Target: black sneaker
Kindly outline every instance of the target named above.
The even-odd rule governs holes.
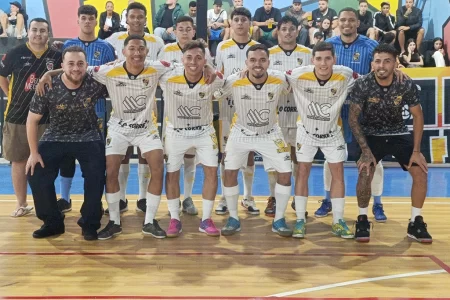
[[[354,236],[355,240],[359,242],[369,242],[370,240],[370,226],[371,222],[368,221],[367,215],[359,215],[356,222],[355,226],[356,228]]]
[[[128,201],[126,198],[125,201],[121,199],[119,205],[120,209],[120,213],[122,213],[128,211]],[[105,215],[109,215],[109,210],[108,207],[105,211]]]
[[[72,210],[72,203],[70,198],[68,203],[64,198],[61,198],[57,200],[57,205],[60,212],[64,213],[68,212]]]
[[[63,222],[61,225],[54,227],[56,226],[51,226],[46,224],[42,225],[41,228],[33,232],[33,238],[44,238],[56,235],[64,234],[65,232],[65,227]]]
[[[408,237],[417,241],[421,243],[432,243],[432,238],[430,234],[428,233],[427,228],[427,224],[423,222],[423,217],[421,216],[416,216],[414,222],[410,222],[408,226],[407,235]]]
[[[88,241],[98,240],[98,235],[96,230],[90,229],[88,229],[84,230],[83,228],[82,233],[82,234],[85,240]]]
[[[146,198],[142,198],[142,199],[137,200],[137,204],[136,209],[137,212],[141,212],[145,213],[147,208],[147,202]]]
[[[122,233],[122,229],[121,225],[116,225],[114,221],[109,221],[106,227],[98,233],[98,239],[101,240],[106,240],[111,238]]]
[[[151,235],[156,238],[166,238],[166,232],[159,226],[158,221],[154,219],[153,222],[153,224],[149,223],[143,225],[142,232],[143,234],[147,235]]]

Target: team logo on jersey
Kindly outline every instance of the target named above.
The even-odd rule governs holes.
[[[24,67],[30,67],[32,64],[30,62],[26,62],[24,65]],[[2,66],[3,66],[3,65],[2,64]]]
[[[278,60],[274,62],[274,65],[282,65],[282,61],[281,61]]]
[[[233,54],[229,54],[227,57],[227,59],[231,59],[235,58],[235,55]]]
[[[402,96],[400,95],[398,96],[394,99],[394,104],[397,106],[401,104],[402,100]]]
[[[63,104],[59,104],[54,107],[58,110],[65,110],[67,107],[67,105]]]
[[[217,136],[214,132],[213,134],[210,134],[211,139],[213,143],[213,148],[214,150],[218,148],[218,143]]]
[[[146,106],[146,101],[147,97],[144,95],[140,95],[136,97],[130,96],[125,97],[125,98],[122,103],[125,108],[124,113],[137,113],[142,111],[145,110]]]
[[[126,84],[124,82],[118,81],[120,82],[116,83],[116,87],[126,87]]]
[[[88,98],[84,100],[83,104],[85,108],[88,107],[91,102],[91,98]]]
[[[337,94],[337,89],[335,88],[331,88],[330,92],[331,90],[331,95],[334,96]]]
[[[174,90],[174,95],[181,96],[182,98],[183,94],[180,90],[176,90],[175,92]]]
[[[274,94],[271,92],[269,92],[268,95],[269,100],[273,100]]]
[[[179,119],[199,119],[201,118],[200,113],[201,107],[199,106],[195,106],[191,107],[185,106],[180,105],[177,110]]]
[[[368,102],[373,103],[379,103],[380,101],[380,99],[376,97],[370,97],[368,100]]]
[[[252,109],[254,110],[249,110],[247,114],[247,125],[253,127],[261,127],[269,125],[269,120],[270,110],[268,109],[263,109],[259,111],[256,109]]]
[[[203,99],[205,97],[205,93],[203,92],[199,92],[199,97]]]
[[[99,50],[98,50],[94,52],[94,59],[99,59],[100,55],[101,54]]]
[[[249,95],[245,94],[240,98],[243,100],[251,100],[251,97]]]
[[[46,67],[48,71],[49,71],[53,70],[54,66],[54,60],[48,59],[47,58]]]
[[[112,138],[111,137],[107,137],[106,140],[106,146],[109,146],[111,143]]]
[[[149,83],[149,79],[148,78],[144,78],[142,81],[146,88],[147,86],[148,88]]]
[[[177,59],[173,59],[172,61],[171,59],[171,63],[176,64],[174,63],[178,63],[178,60]]]
[[[303,59],[301,58],[297,58],[297,61],[299,65],[302,65],[303,63]]]
[[[345,145],[341,145],[337,147],[336,150],[345,150],[346,148],[346,146]]]
[[[277,139],[273,141],[277,147],[277,153],[280,153],[289,152],[289,148],[283,139]],[[289,159],[290,161],[290,158]]]
[[[353,60],[355,61],[359,61],[360,59],[360,53],[359,52],[355,52],[353,55]]]
[[[289,154],[288,154],[284,157],[284,161],[291,161],[291,158]]]
[[[313,94],[314,93],[313,89],[309,88],[307,88],[303,90],[307,93],[309,93]]]
[[[299,143],[297,143],[296,148],[297,148],[297,152],[299,152],[301,148],[301,144]]]
[[[330,121],[330,113],[328,113],[329,109],[333,106],[332,105],[328,103],[322,104],[315,102],[311,102],[308,106],[309,113],[307,116],[308,120],[309,119],[324,121]]]

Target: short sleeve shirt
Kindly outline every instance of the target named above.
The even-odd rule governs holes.
[[[50,123],[48,127],[41,138],[41,141],[56,142],[85,142],[101,140],[102,136],[98,128],[97,117],[95,110],[95,103],[98,98],[105,97],[106,87],[94,80],[91,75],[87,75],[79,88],[74,90],[68,89],[61,79],[62,74],[53,78],[52,83],[53,88],[42,97],[35,95],[30,104],[30,111],[34,113],[42,115],[48,110],[50,115]]]
[[[256,10],[253,20],[253,21],[260,22],[264,22],[272,18],[273,18],[275,22],[277,22],[281,21],[282,16],[281,15],[281,11],[277,8],[272,7],[271,11],[268,14],[265,10],[264,7],[261,7]],[[273,24],[272,28],[268,28],[268,26],[262,26],[259,28],[265,32],[270,32],[277,27]]]
[[[408,134],[408,129],[404,122],[402,115],[402,110],[405,105],[412,107],[420,104],[419,92],[415,83],[410,79],[398,83],[395,74],[391,87],[383,87],[378,84],[373,73],[369,73],[368,75],[358,78],[349,96],[351,103],[360,105],[362,109],[362,115],[360,121],[361,127],[365,135],[391,135]]]

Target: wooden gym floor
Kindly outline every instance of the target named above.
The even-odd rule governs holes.
[[[271,219],[264,216],[248,216],[241,209],[242,231],[234,236],[215,238],[206,236],[197,230],[201,216],[182,216],[183,232],[179,238],[159,240],[141,235],[142,213],[135,213],[135,202],[129,201],[129,211],[123,215],[123,234],[108,241],[85,242],[76,223],[81,205],[80,196],[74,196],[74,208],[65,216],[66,233],[58,237],[40,240],[32,239],[31,232],[41,226],[41,222],[33,215],[15,219],[8,216],[15,207],[13,195],[2,195],[0,199],[0,299],[257,299],[261,298],[322,299],[340,298],[367,299],[385,298],[390,299],[430,298],[450,299],[450,198],[428,198],[422,213],[435,242],[428,246],[406,239],[406,230],[410,212],[409,198],[383,197],[388,223],[374,223],[370,243],[363,244],[334,237],[330,232],[331,216],[320,219],[309,216],[306,239],[282,238],[271,232]],[[345,216],[350,229],[357,214],[357,206],[355,197],[347,197]],[[158,215],[162,228],[166,229],[169,221],[166,203],[163,199]],[[318,205],[319,197],[310,197],[308,207],[311,216]],[[289,205],[286,216],[291,227],[295,220],[295,214]],[[227,217],[212,215],[216,225],[222,228]],[[265,198],[257,197],[257,204],[263,213],[265,206]],[[201,200],[195,204],[201,210]],[[103,217],[103,227],[109,218]]]

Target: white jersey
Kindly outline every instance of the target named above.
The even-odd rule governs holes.
[[[247,44],[236,43],[233,39],[229,39],[221,42],[217,45],[216,56],[215,63],[216,61],[217,70],[223,74],[226,79],[231,75],[239,72],[245,68],[246,53],[249,47],[259,43],[251,39]],[[233,116],[234,112],[234,105],[232,97],[227,99],[222,99],[219,106],[220,110],[220,118],[223,120],[231,120]]]
[[[145,32],[144,37],[145,41],[146,39],[147,46],[149,50],[147,57],[148,60],[153,60],[153,61],[157,60],[158,55],[164,46],[164,41],[159,37]],[[114,48],[117,56],[119,60],[124,60],[126,59],[121,51],[124,49],[124,43],[125,39],[129,36],[127,32],[116,32],[105,40],[110,43]]]
[[[173,64],[182,64],[182,54],[183,56],[182,50],[177,42],[176,42],[165,45],[164,47],[160,52],[158,56],[158,60],[162,60],[170,62]],[[206,59],[208,64],[213,65],[213,61],[210,52],[208,48],[205,48],[205,57]]]
[[[282,72],[274,70],[268,70],[268,78],[264,84],[254,84],[247,78],[240,79],[240,73],[231,75],[227,78],[224,86],[222,90],[216,94],[217,98],[232,96],[235,101],[235,105],[236,111],[233,118],[231,127],[235,126],[244,136],[253,136],[269,134],[275,130],[279,131],[277,112],[277,108],[280,97],[283,93],[287,95],[289,87],[285,76]]]
[[[166,132],[174,131],[183,136],[193,136],[201,134],[208,126],[212,126],[213,118],[212,104],[214,92],[220,89],[224,85],[224,80],[220,73],[212,84],[208,85],[202,77],[198,83],[192,83],[188,82],[184,75],[184,67],[177,67],[176,69],[163,75],[160,80],[160,86],[164,93],[165,106]]]
[[[339,122],[341,109],[347,97],[348,92],[354,83],[354,73],[350,68],[335,65],[333,68],[333,73],[330,79],[325,82],[318,79],[314,72],[314,66],[307,66],[298,68],[287,72],[287,78],[291,86],[299,113],[297,143],[313,146],[335,146],[344,145],[345,143]]]
[[[155,94],[159,78],[165,73],[173,69],[172,65],[168,62],[152,61],[146,61],[144,69],[139,75],[135,76],[128,73],[124,66],[124,62],[118,62],[113,65],[103,65],[98,67],[94,67],[89,69],[95,80],[106,85],[111,101],[113,112],[108,123],[108,129],[126,135],[137,135],[147,131],[151,127],[156,126],[152,117],[152,112],[154,105]]]
[[[295,67],[307,66],[311,64],[312,53],[311,49],[301,45],[299,45],[292,51],[286,51],[278,45],[269,49],[270,55],[270,69],[278,70],[283,72],[297,68]],[[296,128],[296,125],[298,114],[293,94],[289,93],[288,95],[283,95],[280,99],[278,110],[279,114],[279,123],[280,127],[289,128]]]

